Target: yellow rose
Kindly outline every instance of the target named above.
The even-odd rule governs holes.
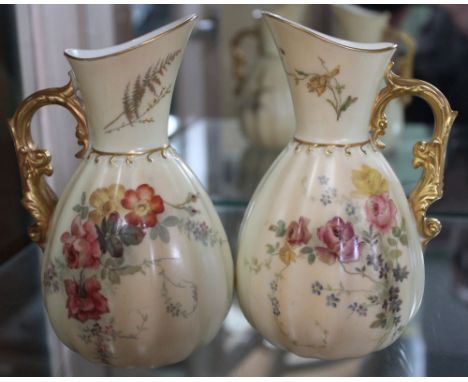
[[[91,206],[95,208],[94,210],[89,213],[89,218],[96,224],[100,224],[103,218],[107,217],[110,213],[122,210],[121,201],[124,197],[125,191],[124,185],[113,184],[108,187],[100,188],[96,189],[91,195],[89,200]]]
[[[362,165],[360,170],[352,170],[352,182],[355,187],[358,194],[368,196],[381,194],[388,191],[388,185],[387,180],[383,177],[379,171],[366,165]]]
[[[307,87],[310,93],[311,92],[316,92],[318,96],[321,96],[325,91],[326,90],[329,83],[329,78],[325,75],[314,75],[307,83]]]
[[[288,265],[292,262],[290,261],[294,262],[296,261],[296,257],[295,253],[291,248],[289,244],[285,243],[283,247],[279,250],[279,256],[282,261],[285,265]]]

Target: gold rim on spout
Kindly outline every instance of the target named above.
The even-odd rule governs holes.
[[[389,42],[382,42],[378,44],[388,44],[388,46],[384,48],[374,49],[353,47],[345,44],[345,42],[354,43],[354,42],[336,38],[331,36],[327,36],[319,32],[315,31],[300,24],[294,22],[283,17],[267,11],[260,11],[263,16],[267,16],[277,20],[286,24],[298,30],[313,36],[327,43],[336,45],[343,48],[354,51],[370,53],[380,53],[397,49],[397,44]],[[368,45],[365,43],[357,43],[363,45]]]
[[[116,52],[104,55],[93,57],[86,58],[78,57],[66,52],[70,50],[85,51],[90,51],[87,49],[65,49],[64,54],[67,58],[78,61],[96,61],[120,55],[136,49],[140,47],[150,43],[164,36],[168,33],[178,29],[199,17],[195,13],[194,15],[189,16],[173,27],[163,32],[152,37],[137,44]],[[95,49],[98,50],[103,50],[101,49]],[[151,32],[147,34],[154,33]],[[120,44],[122,45],[126,43]],[[139,37],[135,38],[138,39]]]

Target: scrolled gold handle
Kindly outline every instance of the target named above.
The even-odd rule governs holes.
[[[386,106],[392,99],[406,95],[418,96],[429,104],[433,112],[435,123],[433,134],[430,142],[421,141],[416,143],[413,148],[413,167],[424,169],[421,177],[408,199],[413,212],[421,238],[423,247],[441,231],[441,224],[439,220],[426,217],[427,210],[430,205],[441,198],[443,193],[443,183],[445,159],[448,140],[452,125],[457,115],[451,108],[447,99],[436,87],[424,81],[399,77],[391,71],[390,64],[386,74],[386,87],[381,90],[376,100],[371,118],[371,140],[378,149],[386,147],[378,138],[384,134],[387,122],[384,112]]]
[[[243,42],[248,38],[254,38],[259,44],[260,38],[260,32],[258,27],[253,27],[247,28],[238,31],[230,41],[230,50],[233,68],[233,75],[235,80],[235,84],[234,91],[235,95],[239,95],[245,82],[246,74],[245,70],[247,61],[246,55],[242,48]]]
[[[88,132],[85,115],[79,102],[75,95],[72,80],[66,86],[58,88],[51,88],[38,91],[27,98],[19,105],[13,117],[8,120],[9,127],[15,146],[23,191],[22,204],[35,220],[28,230],[30,238],[43,249],[46,242],[49,223],[57,201],[57,197],[45,180],[44,175],[51,176],[53,172],[51,161],[51,156],[48,150],[38,149],[32,138],[31,131],[31,121],[36,111],[44,106],[54,104],[62,106],[69,110],[77,121],[76,132],[78,143],[82,148],[75,156],[82,159],[88,148]]]

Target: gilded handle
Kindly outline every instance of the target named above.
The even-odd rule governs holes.
[[[239,95],[241,91],[245,81],[246,75],[246,70],[247,58],[245,53],[242,47],[243,42],[248,38],[253,38],[258,41],[260,41],[260,33],[258,27],[254,27],[241,30],[235,34],[230,43],[230,50],[233,68],[233,73],[235,84],[234,91],[235,95]]]
[[[433,112],[435,124],[431,142],[420,141],[413,146],[413,168],[423,168],[422,175],[409,198],[409,202],[416,220],[417,227],[424,246],[441,231],[441,225],[439,220],[426,217],[427,210],[430,205],[441,198],[443,193],[443,182],[445,158],[449,134],[457,113],[452,110],[447,99],[435,86],[420,80],[400,77],[393,73],[390,65],[386,74],[386,87],[381,90],[376,100],[371,118],[371,140],[378,149],[386,147],[378,138],[384,134],[387,122],[384,112],[386,106],[394,98],[406,95],[418,96],[429,104]]]
[[[50,176],[53,172],[50,152],[36,147],[31,135],[31,121],[36,111],[44,106],[54,104],[62,106],[69,110],[77,121],[76,134],[79,145],[83,146],[75,156],[82,159],[88,148],[88,133],[85,115],[79,101],[74,95],[72,80],[66,86],[59,88],[52,88],[41,90],[31,95],[20,104],[12,118],[8,120],[9,127],[15,146],[23,191],[22,204],[35,220],[28,230],[30,238],[40,246],[44,248],[46,242],[49,223],[57,201],[57,197],[45,180],[44,175]]]

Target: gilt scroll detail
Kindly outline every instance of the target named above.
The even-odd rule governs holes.
[[[62,106],[69,110],[77,121],[76,132],[77,141],[82,147],[75,156],[79,159],[83,157],[88,149],[88,132],[85,116],[79,101],[75,96],[72,80],[66,86],[59,88],[52,88],[39,91],[31,95],[20,104],[14,115],[8,122],[10,131],[15,145],[23,191],[22,204],[34,219],[34,223],[29,227],[28,232],[31,239],[44,249],[49,223],[57,201],[57,197],[45,180],[44,175],[49,176],[54,172],[51,162],[51,156],[48,150],[38,148],[31,137],[31,121],[36,111],[44,106],[53,104]]]
[[[386,74],[386,87],[381,90],[376,100],[371,118],[371,139],[375,147],[382,149],[386,145],[378,139],[384,135],[387,122],[384,112],[386,106],[394,98],[407,95],[420,97],[430,105],[433,113],[435,122],[434,131],[430,142],[417,142],[413,148],[413,168],[422,168],[422,175],[415,188],[410,195],[409,200],[416,222],[423,246],[424,246],[441,231],[440,221],[434,218],[428,218],[426,214],[430,205],[441,198],[443,193],[443,183],[445,158],[448,140],[452,125],[457,115],[451,108],[447,99],[436,87],[424,81],[399,77],[391,71],[390,64]]]

